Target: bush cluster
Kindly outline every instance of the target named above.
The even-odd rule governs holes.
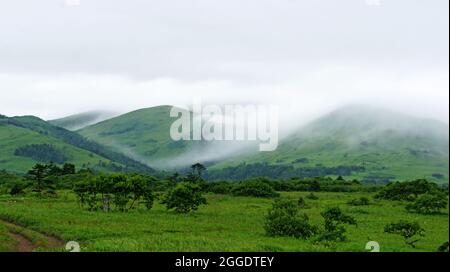
[[[86,181],[82,182],[76,184],[74,190],[78,197],[81,205],[83,207],[87,206],[88,210],[92,211],[101,209],[106,212],[113,210],[124,212],[136,208],[136,204],[145,204],[147,209],[151,209],[153,205],[154,197],[152,186],[154,180],[138,175],[128,176],[120,174],[104,174]]]

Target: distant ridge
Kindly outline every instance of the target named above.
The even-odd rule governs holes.
[[[56,126],[62,127],[68,130],[75,131],[91,125],[92,125],[119,115],[118,113],[103,111],[91,111],[69,116],[62,118],[47,121]]]

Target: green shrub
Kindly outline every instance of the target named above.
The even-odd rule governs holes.
[[[419,196],[414,202],[407,205],[406,208],[408,211],[417,213],[422,214],[436,214],[447,207],[447,196],[443,194],[424,194],[420,196]]]
[[[268,184],[264,182],[256,180],[248,180],[250,181],[246,181],[242,182],[235,187],[232,191],[233,195],[239,196],[264,197],[270,198],[271,197],[276,197],[280,195]]]
[[[322,241],[345,241],[346,239],[345,234],[346,230],[342,225],[344,224],[357,225],[356,220],[352,217],[343,213],[339,207],[330,208],[323,212],[321,214],[324,219],[324,232],[320,234],[317,240],[321,242]]]
[[[310,225],[308,216],[305,214],[299,214],[299,209],[297,204],[291,201],[287,200],[277,199],[268,213],[265,218],[265,223],[264,227],[268,236],[288,236],[305,239],[310,237],[317,232],[317,227]]]
[[[364,197],[362,197],[355,199],[351,200],[348,202],[346,203],[353,206],[363,206],[370,205],[370,202],[368,198]]]
[[[17,183],[13,185],[9,192],[10,195],[12,196],[16,196],[21,195],[25,193],[24,189],[26,188],[26,185],[21,183]]]
[[[211,183],[207,183],[205,191],[210,192],[217,194],[230,194],[232,190],[233,187],[231,183],[227,182],[209,182]]]
[[[106,174],[95,177],[93,177],[82,182],[77,183],[73,190],[78,197],[81,207],[88,206],[88,210],[92,211],[100,209],[106,212],[112,210],[111,205],[113,202],[115,210],[125,212],[135,208],[137,203],[144,203],[147,209],[151,209],[153,204],[154,196],[152,187],[155,180],[152,178],[135,175],[129,176],[121,174]]]
[[[306,198],[312,200],[317,200],[320,198],[313,193],[311,193],[307,195]]]
[[[183,182],[179,183],[165,195],[161,203],[166,205],[167,209],[173,209],[179,213],[188,213],[197,210],[201,204],[206,204],[206,199],[202,196],[200,186],[196,184],[190,183]]]
[[[421,237],[425,236],[424,234],[425,230],[416,222],[409,222],[401,220],[399,222],[386,225],[384,229],[384,232],[392,234],[397,234],[402,236],[406,244],[414,248],[415,248],[415,244],[420,240],[413,237],[417,236],[421,236]]]
[[[390,183],[374,197],[381,199],[394,200],[399,200],[414,201],[419,195],[429,193],[435,193],[441,190],[437,184],[428,181],[423,179],[418,180],[403,182],[398,182]]]
[[[299,198],[297,202],[298,207],[301,208],[305,208],[306,206],[306,202],[303,197],[299,197]]]
[[[444,243],[440,246],[439,245],[438,252],[449,252],[449,243],[448,241]]]

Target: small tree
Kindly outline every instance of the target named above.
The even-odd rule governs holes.
[[[440,209],[445,209],[447,206],[448,201],[447,200],[447,196],[443,194],[424,194],[420,196],[412,203],[407,205],[406,208],[408,211],[417,213],[422,214],[434,214],[438,213],[442,210]]]
[[[318,241],[345,241],[346,239],[345,233],[346,229],[342,225],[344,224],[357,225],[356,220],[352,217],[343,213],[339,207],[330,208],[323,212],[321,214],[324,219],[324,227],[325,231],[319,236]]]
[[[76,172],[76,170],[75,165],[69,163],[65,163],[62,168],[62,174],[64,175],[68,175],[75,174]]]
[[[202,196],[200,188],[197,184],[182,182],[177,184],[175,188],[171,189],[165,196],[161,203],[166,205],[167,209],[173,209],[179,213],[188,213],[197,210],[201,204],[206,204],[206,199]]]
[[[54,195],[55,193],[55,189],[53,181],[49,178],[49,174],[52,169],[52,164],[48,165],[45,165],[37,163],[32,169],[28,171],[26,178],[32,182],[33,190],[33,191],[37,192],[41,196],[45,194]]]
[[[418,236],[425,237],[424,232],[426,231],[422,228],[420,226],[417,222],[409,222],[401,220],[399,222],[386,225],[384,229],[384,232],[392,234],[397,234],[402,236],[406,244],[414,248],[415,248],[415,244],[420,240],[413,237]]]
[[[132,200],[130,205],[128,209],[134,209],[135,203],[141,199],[141,202],[144,203],[147,209],[151,209],[153,205],[154,199],[154,195],[152,187],[152,182],[157,181],[153,178],[145,178],[139,175],[135,175],[128,180],[129,185],[129,189],[132,195]]]
[[[420,195],[428,193],[433,193],[441,191],[438,185],[434,183],[423,179],[418,180],[402,182],[398,182],[390,183],[383,188],[375,197],[376,198],[390,200],[396,200],[403,201],[401,200],[409,201],[413,201]]]
[[[206,167],[203,165],[199,163],[197,163],[191,166],[192,174],[195,177],[200,180],[202,179],[202,175],[203,171],[206,171]]]
[[[305,214],[299,214],[299,209],[298,205],[294,202],[288,200],[278,199],[273,205],[272,209],[269,210],[265,218],[265,223],[264,227],[268,236],[289,236],[306,239],[313,235],[317,232],[317,227],[310,225],[308,216]]]

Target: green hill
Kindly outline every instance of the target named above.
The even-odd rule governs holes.
[[[83,167],[89,167],[97,165],[99,161],[110,163],[111,161],[92,153],[65,143],[63,141],[20,127],[0,123],[0,169],[6,169],[9,171],[20,172],[24,172],[28,170],[37,162],[49,162],[45,159],[41,160],[30,154],[29,156],[24,155],[17,155],[16,150],[34,146],[52,145],[54,152],[63,153],[65,158],[64,162],[74,163],[78,168]],[[35,153],[39,156],[39,152]]]
[[[283,140],[276,151],[267,153],[261,152],[227,160],[219,163],[211,167],[210,176],[216,178],[223,178],[230,177],[241,178],[253,175],[257,173],[273,177],[301,175],[307,176],[322,175],[344,175],[364,180],[368,182],[377,182],[401,179],[426,178],[439,182],[448,182],[448,166],[449,150],[448,125],[434,120],[420,119],[376,108],[359,106],[352,106],[335,111],[309,124],[287,138]]]
[[[151,165],[161,165],[163,161],[175,158],[187,152],[196,146],[198,147],[202,144],[198,142],[174,141],[170,138],[170,126],[175,119],[170,117],[171,106],[161,106],[134,111],[82,129],[77,132],[89,139],[109,147],[128,156],[140,161],[144,161]]]
[[[12,117],[0,116],[0,169],[6,169],[10,171],[24,172],[30,168],[35,162],[47,162],[52,161],[60,163],[67,162],[73,163],[79,167],[87,167],[108,170],[136,171],[150,173],[154,172],[152,169],[141,163],[106,148],[97,143],[87,140],[78,134],[59,127],[54,126],[36,117],[31,116],[17,117]]]
[[[185,168],[195,161],[209,165],[208,177],[215,179],[240,179],[260,175],[276,177],[339,175],[361,179],[367,182],[385,182],[398,179],[420,178],[424,177],[439,182],[448,182],[448,125],[437,121],[417,118],[377,108],[360,106],[345,107],[320,118],[301,128],[287,138],[282,139],[277,150],[273,152],[262,152],[250,151],[245,144],[241,145],[227,142],[202,142],[173,141],[169,134],[170,127],[174,119],[169,117],[170,106],[142,109],[89,126],[79,131],[85,137],[98,142],[130,157],[162,169]]]
[[[170,138],[170,127],[176,119],[169,116],[172,106],[160,106],[150,108],[142,109],[119,116],[79,130],[78,133],[89,139],[100,143],[137,160],[142,161],[155,168],[166,170],[171,170],[188,167],[193,164],[199,162],[208,162],[219,161],[224,158],[228,158],[233,155],[245,152],[248,144],[234,141],[175,141]]]
[[[69,116],[63,118],[51,120],[47,121],[51,124],[64,128],[68,130],[75,131],[91,125],[95,124],[113,117],[113,116],[117,115],[111,112],[99,111],[92,111]]]

